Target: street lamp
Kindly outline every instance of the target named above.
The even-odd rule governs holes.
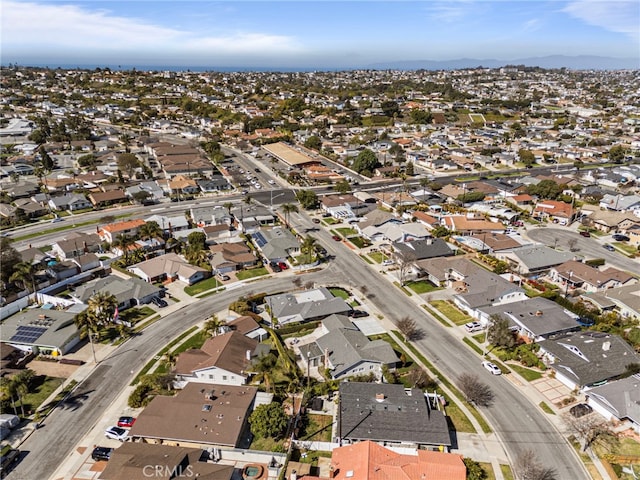
[[[273,210],[273,199],[282,196],[284,196],[284,192],[282,192],[279,194],[275,196],[273,194],[273,189],[271,189],[270,192],[270,208],[272,212]]]
[[[309,348],[307,351],[307,390],[309,389],[310,385],[310,355],[311,353]]]

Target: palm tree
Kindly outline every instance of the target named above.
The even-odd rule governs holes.
[[[244,198],[244,203],[250,206],[253,202],[253,198],[249,195],[246,195]]]
[[[289,227],[289,217],[291,213],[296,213],[299,211],[297,206],[293,204],[287,203],[286,203],[281,206],[285,217],[285,224],[288,229]]]
[[[75,316],[74,321],[79,330],[80,338],[87,336],[89,340],[91,347],[94,363],[98,363],[97,362],[93,341],[93,337],[98,327],[97,320],[86,311],[85,311]]]
[[[90,315],[96,318],[98,325],[102,326],[114,321],[118,303],[115,296],[108,292],[97,292],[89,298],[88,305],[88,310]]]
[[[150,239],[155,238],[162,237],[164,232],[156,221],[151,221],[147,222],[139,228],[139,234],[142,239]]]
[[[266,391],[270,392],[273,381],[273,373],[276,368],[277,358],[271,352],[260,356],[252,365],[251,369],[254,374],[253,382],[264,383]]]
[[[4,400],[10,400],[14,413],[17,417],[18,414],[15,402],[16,397],[17,393],[16,388],[16,384],[13,377],[4,376],[0,378],[0,397]]]
[[[123,253],[125,264],[129,265],[128,264],[129,254],[129,247],[136,243],[133,238],[123,234],[119,234],[113,241],[112,246],[120,249]]]
[[[34,301],[36,294],[36,277],[37,267],[30,262],[24,261],[15,265],[14,270],[10,277],[9,276],[9,281],[13,282],[18,281],[27,291],[31,285],[34,295]]]
[[[307,235],[303,240],[301,244],[300,249],[303,253],[308,253],[306,254],[310,255],[315,252],[316,249],[318,245],[318,243],[317,239],[309,235]]]
[[[229,216],[231,216],[231,210],[233,207],[233,203],[231,202],[225,202],[223,205],[223,207],[227,209]]]
[[[14,376],[13,380],[15,384],[15,390],[20,403],[22,415],[25,418],[24,403],[23,399],[29,392],[30,388],[30,384],[32,380],[35,375],[34,370],[26,369],[21,371],[21,372]]]
[[[203,330],[207,338],[213,337],[217,336],[220,332],[220,328],[224,326],[225,322],[219,319],[216,314],[212,314],[203,326]]]

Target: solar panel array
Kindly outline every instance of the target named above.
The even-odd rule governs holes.
[[[43,327],[27,326],[18,326],[16,332],[9,340],[10,342],[25,343],[35,343],[38,339],[47,329]]]
[[[261,232],[257,232],[253,234],[253,236],[254,240],[259,248],[262,248],[267,242]]]

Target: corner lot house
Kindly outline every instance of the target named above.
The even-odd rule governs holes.
[[[300,322],[321,319],[333,314],[339,314],[346,315],[352,308],[341,297],[334,297],[332,293],[324,287],[317,289],[269,296],[265,297],[265,303],[270,310],[273,318],[277,320],[280,325],[292,322]]]
[[[218,385],[190,382],[173,397],[159,395],[153,398],[149,404],[139,415],[130,431],[129,436],[133,441],[165,445],[178,445],[182,447],[201,448],[208,448],[212,446],[225,447],[248,448],[250,441],[248,418],[253,409],[257,391],[256,387],[242,386]]]

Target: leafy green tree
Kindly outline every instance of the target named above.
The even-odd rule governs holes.
[[[312,190],[299,190],[296,194],[296,198],[300,204],[304,209],[308,209],[317,208],[318,204],[318,198],[316,193]]]
[[[249,423],[251,428],[251,432],[258,438],[276,438],[282,434],[287,425],[288,418],[284,411],[283,407],[278,403],[272,402],[273,403],[260,405],[254,409],[249,418]]]
[[[311,255],[314,253],[318,245],[318,242],[316,238],[309,235],[307,235],[301,243],[300,250],[304,253]]]
[[[535,164],[535,155],[530,150],[524,149],[519,149],[518,154],[520,161],[526,165],[531,165]]]
[[[433,116],[431,112],[417,109],[412,109],[409,114],[412,124],[421,124],[425,125],[431,123],[433,119]]]
[[[132,196],[135,201],[141,204],[145,202],[151,195],[149,192],[142,190],[135,192]]]
[[[224,321],[219,319],[216,314],[212,314],[207,321],[203,324],[203,330],[205,334],[208,338],[217,336],[220,332],[221,327],[225,325]]]
[[[463,460],[467,470],[466,480],[485,480],[488,478],[487,473],[482,467],[480,463],[470,458],[464,457]]]
[[[413,162],[409,161],[408,161],[405,168],[405,174],[408,176],[414,176],[415,174],[415,167]]]
[[[135,243],[135,239],[127,235],[119,234],[112,243],[112,246],[119,249],[123,252],[123,256],[124,262],[127,266],[129,265],[130,251],[129,247],[133,246]]]
[[[140,167],[140,163],[138,159],[134,154],[130,153],[125,153],[118,155],[117,160],[118,169],[121,171],[126,173],[129,179],[133,178],[136,168]]]
[[[467,192],[463,194],[457,196],[457,200],[464,203],[471,203],[481,201],[485,198],[485,193],[480,191],[474,191],[472,192]]]
[[[347,193],[347,192],[351,191],[351,186],[347,180],[340,180],[335,184],[333,189],[337,192],[343,194]]]
[[[16,264],[8,281],[15,282],[19,282],[26,291],[31,287],[35,298],[36,292],[36,279],[37,267],[30,262],[24,261]]]
[[[18,415],[16,404],[17,392],[17,385],[12,376],[7,375],[3,375],[0,379],[0,398],[3,404],[5,402],[10,402],[13,409],[14,414]]]
[[[148,221],[138,229],[139,236],[143,239],[162,238],[164,234],[162,229],[157,222],[153,221]]]
[[[626,148],[621,145],[616,145],[611,147],[609,151],[608,156],[609,160],[614,163],[620,163],[623,161],[626,154]]]
[[[363,149],[358,155],[354,161],[352,167],[356,172],[369,176],[371,176],[373,171],[380,165],[380,163],[376,155],[372,150],[368,149]]]
[[[431,231],[432,235],[437,238],[441,238],[447,236],[452,232],[444,226],[440,225],[436,227]]]
[[[388,101],[383,101],[381,105],[381,109],[383,110],[385,116],[389,117],[393,117],[394,115],[398,115],[400,112],[399,106],[397,102],[392,100],[386,100]]]
[[[206,243],[206,234],[203,232],[197,231],[189,234],[187,238],[188,243],[190,248],[201,250],[205,249]]]
[[[317,136],[314,135],[309,137],[305,140],[304,145],[307,148],[319,151],[322,147],[322,143],[321,139]]]
[[[497,314],[490,315],[490,321],[487,330],[487,341],[492,345],[507,348],[512,348],[515,344],[515,339],[513,331],[510,330],[509,323],[507,319]]]
[[[251,367],[251,370],[254,375],[252,379],[253,382],[263,383],[267,392],[270,392],[273,382],[273,374],[275,373],[277,365],[277,358],[273,353],[269,352],[269,353],[261,355],[258,359],[254,361]]]
[[[562,191],[562,187],[552,180],[543,180],[535,185],[529,185],[526,189],[527,193],[531,195],[537,196],[546,199],[555,199],[559,196]]]

